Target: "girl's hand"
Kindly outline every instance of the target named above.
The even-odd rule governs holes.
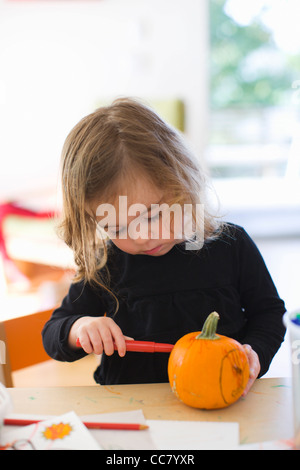
[[[249,366],[250,371],[249,380],[247,385],[242,395],[244,397],[245,397],[256,379],[259,373],[261,368],[258,356],[257,354],[252,348],[249,344],[244,344],[243,347],[247,355]]]
[[[69,335],[69,344],[72,348],[76,348],[76,340],[79,339],[82,349],[88,354],[93,353],[100,356],[104,351],[106,355],[112,355],[114,352],[114,342],[116,343],[119,356],[123,357],[126,352],[126,348],[125,339],[134,339],[129,337],[124,336],[119,326],[115,323],[113,319],[105,316],[101,317],[87,317],[89,316],[78,319],[72,326]]]

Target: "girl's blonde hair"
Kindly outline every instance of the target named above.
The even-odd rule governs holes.
[[[157,188],[164,188],[166,194],[172,194],[172,200],[168,203],[193,204],[206,204],[205,195],[206,182],[204,174],[178,132],[167,124],[149,107],[133,99],[123,98],[114,101],[110,106],[102,107],[84,118],[71,130],[65,142],[62,153],[62,176],[63,218],[60,226],[62,238],[73,251],[78,270],[74,281],[83,280],[92,284],[99,285],[109,290],[109,273],[103,269],[107,261],[107,243],[96,235],[96,216],[92,213],[89,205],[94,201],[108,202],[122,193],[122,188],[134,183],[134,178],[140,174],[146,176]],[[217,218],[210,215],[204,205],[204,240],[210,239],[217,233]]]

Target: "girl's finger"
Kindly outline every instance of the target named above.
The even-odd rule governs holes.
[[[120,357],[124,357],[126,353],[126,345],[125,340],[131,338],[126,337],[122,334],[121,330],[118,331],[118,330],[113,333],[114,337],[114,341],[116,346],[116,348]]]
[[[133,340],[133,338],[126,336],[123,335],[122,331],[119,327],[118,325],[114,324],[111,329],[111,331],[116,347],[117,350],[120,357],[124,357],[126,353],[126,345],[125,340]]]
[[[247,355],[249,365],[250,373],[250,377],[252,377],[254,373],[254,365],[255,367],[254,361],[255,363],[253,353],[254,352],[251,346],[247,344],[246,343],[243,347]]]
[[[80,346],[87,354],[91,354],[93,351],[93,347],[90,341],[89,336],[85,333],[78,335],[79,343],[80,341]]]
[[[245,397],[249,391],[253,384],[255,379],[250,378],[248,381],[247,385],[242,394],[242,397]]]
[[[103,349],[106,355],[110,356],[111,355],[114,353],[114,338],[112,332],[108,327],[107,329],[105,329],[101,330],[101,336],[103,347]]]
[[[258,375],[260,371],[260,365],[257,353],[253,350],[251,346],[247,344],[246,343],[243,347],[247,355],[248,360],[249,364],[249,379],[246,387],[242,395],[244,397],[245,397],[252,386]]]
[[[92,346],[93,350],[92,352],[97,355],[99,355],[103,353],[103,343],[102,339],[98,330],[92,330],[89,334],[90,342]]]
[[[115,342],[116,348],[120,357],[124,357],[126,353],[126,343],[125,341],[133,341],[134,339],[134,338],[126,336],[123,336],[124,339],[124,343],[120,337],[120,339],[116,338]]]

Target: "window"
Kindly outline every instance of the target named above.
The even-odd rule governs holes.
[[[210,0],[210,46],[211,50],[210,75],[210,130],[209,143],[206,157],[211,174],[213,178],[253,177],[257,178],[276,177],[283,177],[290,173],[295,175],[295,170],[300,176],[300,156],[299,127],[300,101],[300,37],[298,31],[299,5],[297,0],[215,0]]]

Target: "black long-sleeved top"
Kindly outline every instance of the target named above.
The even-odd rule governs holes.
[[[230,224],[228,229],[217,239],[204,244],[200,251],[185,250],[185,244],[176,245],[165,255],[157,257],[146,255],[130,255],[112,245],[108,265],[111,275],[111,288],[117,294],[120,304],[118,312],[113,318],[122,330],[123,334],[138,340],[173,343],[188,332],[200,331],[207,316],[213,311],[217,311],[220,316],[217,333],[234,338],[243,344],[248,343],[258,354],[261,366],[259,377],[266,373],[272,359],[284,338],[285,330],[281,317],[285,311],[284,303],[279,297],[259,250],[243,228]],[[68,334],[73,323],[82,316],[114,315],[115,302],[109,293],[104,290],[97,290],[81,282],[72,284],[68,294],[45,326],[42,333],[45,350],[52,358],[63,361],[74,361],[84,356],[84,351],[71,349],[68,345]],[[103,355],[100,365],[94,373],[95,381],[101,384],[168,382],[167,367],[169,353],[146,353],[128,352],[122,359],[116,351],[112,356]]]

